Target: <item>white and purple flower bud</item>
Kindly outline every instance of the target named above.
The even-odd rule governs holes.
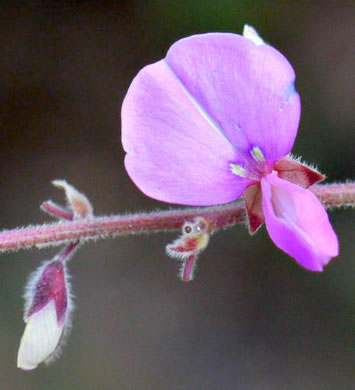
[[[37,367],[42,362],[48,363],[58,355],[59,351],[59,346],[63,339],[63,336],[70,326],[70,315],[72,306],[67,275],[65,265],[62,261],[56,260],[52,260],[45,263],[36,271],[31,276],[25,294],[25,309],[24,320],[26,323],[26,327],[20,343],[18,354],[17,366],[22,369],[27,370],[31,370]]]

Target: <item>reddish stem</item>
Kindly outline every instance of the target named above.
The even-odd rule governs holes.
[[[187,221],[191,221],[198,217],[203,217],[208,221],[212,232],[224,228],[245,222],[245,211],[244,202],[237,201],[224,205],[200,208],[200,207],[179,209],[146,213],[105,217],[90,217],[79,220],[28,227],[0,233],[0,251],[6,251],[45,245],[60,245],[71,241],[107,238],[122,234],[135,234],[179,229]],[[355,206],[355,184],[315,185],[310,188],[326,207]]]
[[[183,281],[188,282],[192,280],[193,278],[193,273],[196,261],[196,255],[193,254],[188,257],[183,266],[183,268],[182,277]]]
[[[65,220],[72,221],[74,217],[72,212],[67,210],[62,207],[58,206],[58,205],[51,201],[47,201],[42,203],[40,207],[42,211],[43,211],[56,218]]]
[[[64,262],[68,260],[74,253],[79,246],[80,242],[80,240],[69,243],[61,252],[60,251],[56,257],[57,260],[61,262]]]

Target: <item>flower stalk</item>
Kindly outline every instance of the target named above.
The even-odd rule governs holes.
[[[153,233],[163,231],[177,231],[188,220],[192,220],[198,217],[204,217],[210,225],[212,233],[218,230],[230,227],[245,222],[246,212],[243,201],[236,201],[228,204],[210,207],[193,207],[163,211],[158,211],[147,213],[94,217],[87,219],[59,222],[28,227],[0,232],[0,252],[4,252],[21,249],[27,249],[33,247],[56,246],[73,241],[84,241],[115,237],[121,235],[148,233]],[[319,199],[326,208],[351,207],[355,207],[355,183],[316,185],[309,188]]]

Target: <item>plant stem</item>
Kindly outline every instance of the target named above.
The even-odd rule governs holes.
[[[326,208],[347,207],[355,208],[355,183],[347,183],[343,184],[334,184],[318,185],[314,185],[309,188],[320,200]]]
[[[123,215],[85,218],[78,220],[59,222],[4,231],[0,233],[0,252],[2,252],[24,248],[48,246],[49,245],[55,246],[79,240],[83,242],[91,239],[108,238],[120,235],[146,233],[175,230],[181,228],[185,221],[191,221],[198,217],[204,217],[211,227],[211,232],[245,222],[246,215],[243,201],[236,201],[229,204],[209,207],[193,207],[154,212]],[[355,207],[355,183],[343,184],[315,185],[309,188],[326,207],[339,207],[346,206]]]

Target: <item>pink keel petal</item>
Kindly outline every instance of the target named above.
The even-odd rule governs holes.
[[[191,205],[207,205],[224,203],[237,199],[243,192],[249,181],[232,174],[230,170],[230,163],[238,161],[236,151],[217,126],[172,71],[165,61],[161,61],[146,67],[134,79],[125,98],[122,108],[122,144],[127,153],[125,164],[128,173],[137,186],[148,196],[167,202]]]
[[[271,174],[263,178],[261,182],[263,197],[263,205],[267,230],[271,238],[278,247],[296,259],[299,264],[307,269],[314,271],[322,271],[324,266],[328,263],[330,259],[338,255],[338,242],[337,237],[333,230],[328,218],[327,212],[314,194],[294,184],[281,179],[275,175]]]

